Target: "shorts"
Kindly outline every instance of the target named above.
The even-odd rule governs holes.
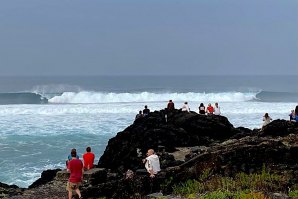
[[[71,182],[67,182],[66,190],[68,191],[72,191],[78,189],[81,184],[80,182],[75,183]]]

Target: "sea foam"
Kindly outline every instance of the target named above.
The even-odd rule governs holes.
[[[64,92],[62,95],[53,97],[54,98],[49,99],[49,103],[109,103],[132,102],[156,102],[167,101],[171,99],[175,101],[196,101],[200,102],[207,101],[216,102],[214,101],[225,102],[239,102],[255,100],[257,93],[228,92],[214,93],[198,93],[194,92],[180,93],[175,92],[171,93],[153,93],[149,92],[133,93],[115,93],[109,92],[111,93],[95,92],[84,91],[80,92]]]

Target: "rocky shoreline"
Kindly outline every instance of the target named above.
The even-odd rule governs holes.
[[[212,175],[232,176],[239,172],[250,173],[261,171],[264,164],[271,172],[281,175],[290,177],[291,181],[280,188],[280,198],[291,198],[287,196],[288,188],[298,184],[298,125],[293,122],[282,120],[274,120],[263,129],[250,130],[242,127],[235,129],[226,117],[213,115],[209,116],[198,114],[194,112],[183,112],[176,110],[169,112],[163,110],[150,113],[147,117],[138,119],[131,125],[114,137],[110,139],[104,153],[99,160],[97,168],[103,168],[90,173],[91,178],[82,184],[82,195],[86,198],[141,198],[160,197],[161,192],[169,198],[176,198],[171,195],[173,185],[183,182],[189,179],[196,179],[206,170],[211,171]],[[27,189],[21,189],[13,185],[7,185],[0,183],[0,198],[28,198],[32,199],[45,198],[66,198],[65,183],[67,176],[58,178],[60,170],[49,170],[43,172],[41,178],[35,182]],[[153,179],[148,177],[147,173],[142,171],[144,167],[141,161],[149,147],[155,149],[160,157],[162,171]],[[125,172],[129,169],[135,172],[132,178],[126,178]],[[159,193],[155,195],[147,196],[153,193]]]

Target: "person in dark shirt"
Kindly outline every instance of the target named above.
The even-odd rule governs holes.
[[[169,100],[167,107],[168,110],[170,111],[175,109],[174,102],[171,100]]]
[[[143,116],[147,116],[150,112],[150,108],[149,110],[146,104],[143,111]]]
[[[136,115],[135,119],[138,119],[143,117],[143,116],[141,109],[137,115]]]

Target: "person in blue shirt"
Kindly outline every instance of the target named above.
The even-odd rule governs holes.
[[[76,152],[76,150],[74,147],[71,151],[71,152],[68,156],[68,159],[66,161],[66,168],[68,165],[68,163],[71,159],[72,161],[72,158],[71,153],[74,152]],[[79,157],[80,156],[76,155],[76,158],[79,159]],[[77,154],[78,153],[76,153],[76,154]]]

